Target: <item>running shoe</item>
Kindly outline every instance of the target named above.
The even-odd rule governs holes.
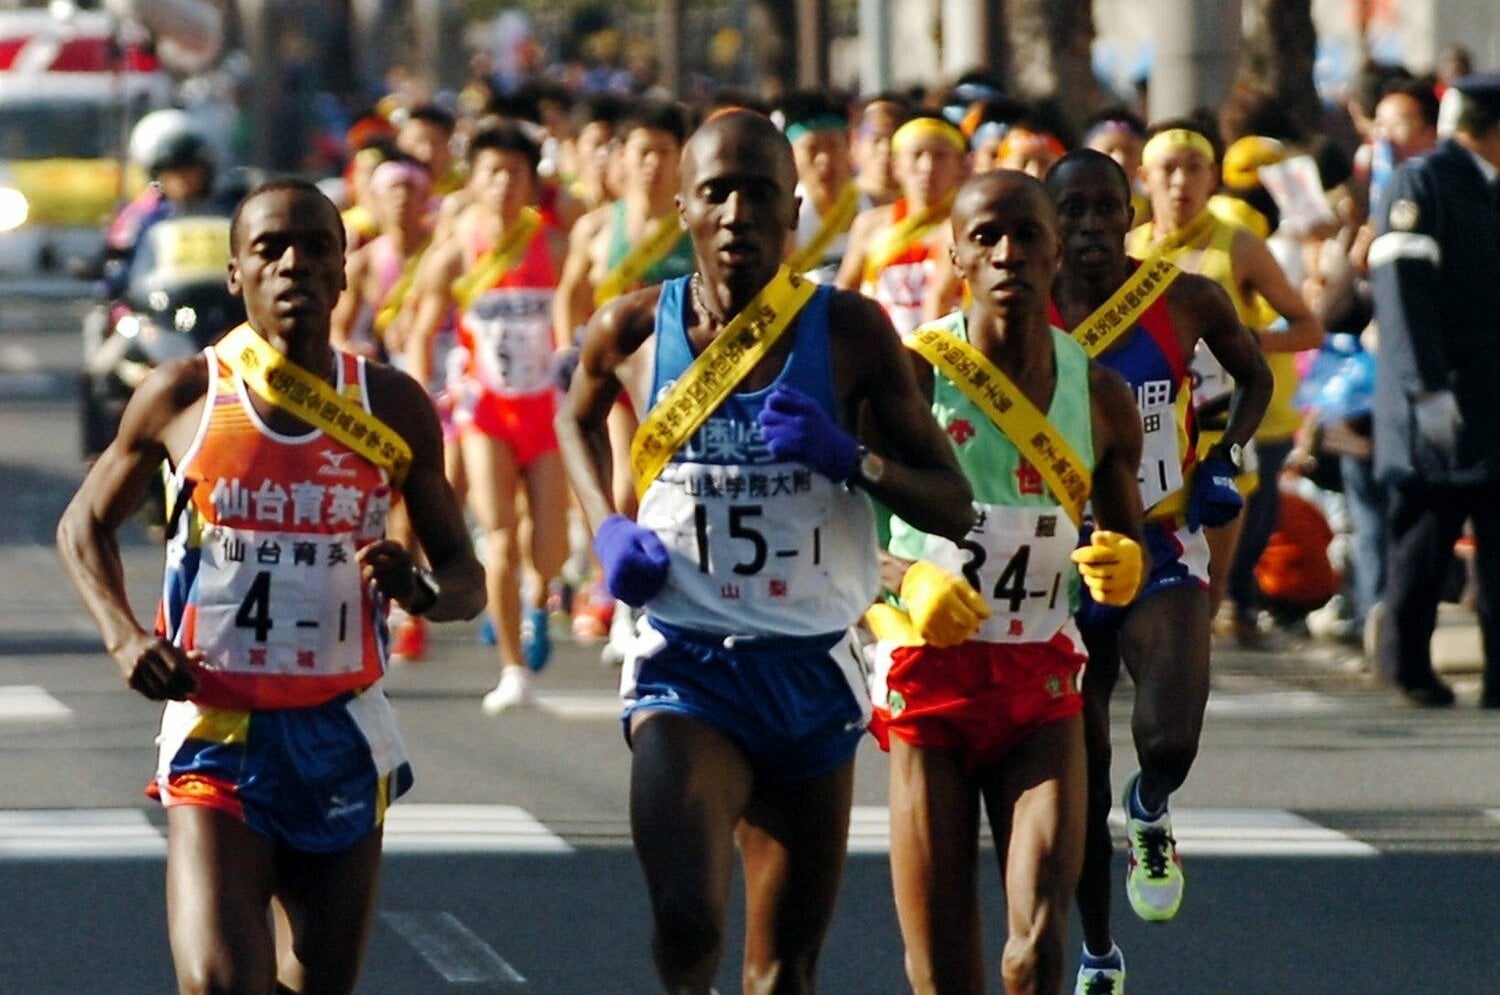
[[[1151,922],[1164,922],[1174,919],[1182,903],[1185,880],[1168,812],[1164,812],[1155,820],[1138,819],[1133,803],[1138,773],[1127,783],[1124,794],[1127,852],[1126,890],[1131,906],[1140,919]]]
[[[543,608],[529,609],[522,618],[520,632],[522,656],[527,667],[533,672],[539,672],[545,668],[550,660],[552,649],[550,639],[548,611]]]
[[[535,692],[533,675],[527,668],[518,666],[505,666],[502,671],[502,676],[497,686],[484,696],[481,703],[482,710],[487,714],[496,715],[513,708],[535,705]]]
[[[403,617],[397,618],[393,611],[391,620],[392,640],[390,656],[393,661],[411,663],[423,660],[427,654],[428,636],[427,621],[422,618],[403,613]]]
[[[1078,972],[1074,995],[1124,995],[1126,974],[1123,956],[1117,946],[1105,957],[1099,958],[1091,955],[1085,950]]]
[[[581,643],[592,643],[608,637],[616,603],[602,584],[594,583],[580,588],[575,595],[572,613],[572,628],[575,638]]]

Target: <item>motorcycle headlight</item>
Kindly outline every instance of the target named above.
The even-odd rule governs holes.
[[[21,227],[29,217],[29,204],[24,194],[19,190],[9,187],[0,187],[0,233],[11,231]]]

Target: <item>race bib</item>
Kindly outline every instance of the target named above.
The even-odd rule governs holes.
[[[1070,623],[1076,575],[1069,556],[1078,542],[1078,531],[1061,508],[975,504],[976,520],[964,542],[956,544],[940,537],[928,536],[922,557],[964,578],[984,597],[992,613],[973,638],[980,641],[1000,643],[1046,642]]]
[[[501,395],[535,394],[551,385],[550,362],[553,351],[552,305],[553,293],[550,289],[501,288],[482,294],[465,314],[464,322],[474,339],[476,368],[480,379],[487,389]]]
[[[922,308],[933,265],[931,259],[918,262],[889,265],[880,271],[875,280],[873,295],[884,307],[898,334],[905,336],[922,324]]]
[[[1200,408],[1207,404],[1228,397],[1234,391],[1234,379],[1201,340],[1197,345],[1189,365],[1193,386],[1193,399],[1195,407]]]
[[[1143,429],[1143,452],[1138,477],[1143,507],[1148,509],[1169,495],[1178,492],[1183,487],[1182,462],[1174,405],[1171,398],[1171,384],[1167,381],[1148,381],[1137,388],[1137,402]]]
[[[832,582],[823,547],[824,524],[828,513],[831,482],[801,464],[787,462],[750,467],[687,463],[668,464],[650,492],[654,499],[641,505],[639,524],[656,532],[673,555],[672,570],[707,596],[750,609],[782,608],[796,612],[798,601],[816,597]]]
[[[274,532],[209,525],[202,533],[193,644],[210,652],[203,665],[206,669],[241,674],[324,677],[359,671],[363,660],[363,613],[366,609],[356,554],[358,541],[353,533],[323,534]]]

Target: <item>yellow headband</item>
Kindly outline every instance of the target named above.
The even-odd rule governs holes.
[[[912,143],[922,138],[931,136],[939,138],[949,143],[962,155],[968,152],[967,142],[960,130],[946,121],[930,117],[919,117],[908,121],[896,130],[891,139],[892,152],[900,153]]]
[[[1184,149],[1189,149],[1202,155],[1211,163],[1216,162],[1216,156],[1212,145],[1207,138],[1195,131],[1183,128],[1175,128],[1158,133],[1147,142],[1142,151],[1142,164],[1148,166],[1167,154]]]

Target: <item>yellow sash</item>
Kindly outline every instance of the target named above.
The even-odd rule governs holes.
[[[1039,409],[982,352],[941,325],[923,325],[906,338],[905,344],[924,358],[974,402],[1039,472],[1073,524],[1081,525],[1092,485],[1090,469]]]
[[[516,221],[492,250],[479,260],[468,272],[452,283],[452,295],[462,308],[467,309],[478,296],[488,290],[502,277],[520,262],[542,222],[541,214],[530,206],[522,209]]]
[[[642,422],[632,441],[630,458],[638,496],[655,480],[674,454],[745,377],[769,352],[816,290],[816,284],[782,266],[767,285],[738,313],[675,381]]]
[[[1098,357],[1123,334],[1134,326],[1143,314],[1179,276],[1181,271],[1170,261],[1160,256],[1155,256],[1141,264],[1111,297],[1069,333],[1084,349],[1091,359]]]
[[[846,184],[827,215],[822,217],[819,228],[805,245],[795,251],[786,264],[793,273],[804,273],[820,265],[829,246],[840,236],[849,231],[858,212],[859,202],[859,189],[852,181]]]
[[[594,299],[596,308],[623,294],[639,283],[645,272],[668,255],[685,235],[675,212],[669,212],[654,219],[644,238],[632,248],[630,252],[610,269],[595,288]]]
[[[412,455],[409,445],[388,425],[367,411],[357,402],[340,394],[332,385],[298,365],[277,351],[248,324],[242,324],[225,336],[214,348],[219,358],[259,396],[324,432],[376,466],[386,471],[399,488],[410,467]]]
[[[872,244],[866,254],[864,270],[866,282],[873,282],[878,273],[915,243],[948,218],[952,204],[951,196],[939,204],[920,212],[910,214],[884,231]]]
[[[1176,230],[1160,241],[1153,244],[1154,223],[1143,224],[1132,231],[1127,238],[1127,246],[1130,253],[1138,258],[1164,257],[1174,261],[1215,227],[1216,219],[1212,212],[1206,208],[1185,226]]]
[[[416,250],[410,254],[397,279],[380,303],[373,320],[373,326],[377,335],[383,334],[399,314],[402,306],[414,282],[416,274],[431,240],[429,238]]]

